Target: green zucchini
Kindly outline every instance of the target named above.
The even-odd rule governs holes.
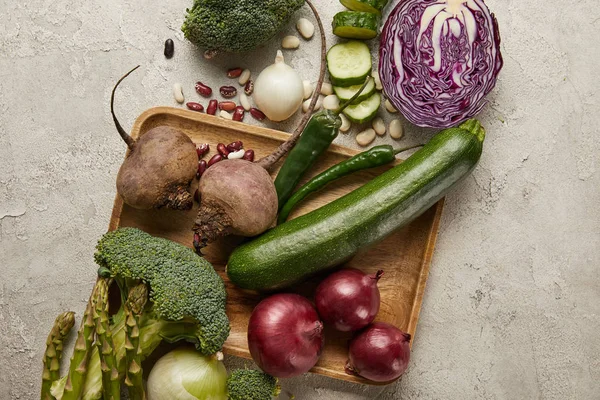
[[[369,47],[363,42],[354,40],[332,46],[327,53],[327,65],[330,76],[331,83],[336,86],[345,87],[364,83],[368,75],[370,75],[372,66],[371,53]]]
[[[380,15],[383,9],[387,4],[389,0],[340,0],[340,3],[350,10],[368,12]]]
[[[377,36],[377,31],[379,20],[379,16],[371,12],[349,11],[343,11],[336,14],[333,19],[332,24],[333,33],[339,37],[354,39],[366,40],[371,39]]]
[[[443,197],[452,186],[466,176],[476,165],[481,155],[485,131],[477,120],[468,120],[457,128],[445,129],[435,136],[423,147],[403,162],[350,193],[318,209],[280,225],[257,238],[237,248],[230,256],[227,267],[227,273],[231,282],[242,288],[261,291],[281,288],[302,280],[315,273],[340,264],[348,260],[360,250],[383,239],[397,229],[405,225],[420,215]]]

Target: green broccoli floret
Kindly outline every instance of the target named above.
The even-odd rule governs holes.
[[[270,400],[274,397],[278,396],[281,390],[277,379],[261,371],[245,369],[239,369],[232,372],[227,381],[227,387],[228,395],[230,400]]]
[[[195,254],[191,249],[169,240],[154,237],[136,228],[121,228],[104,235],[98,243],[95,259],[101,270],[109,270],[111,276],[115,277],[121,287],[132,280],[140,280],[150,285],[150,299],[153,303],[153,310],[159,318],[170,321],[187,321],[198,326],[194,334],[197,349],[208,356],[221,350],[230,330],[229,321],[225,312],[226,293],[224,284],[209,262]]]
[[[232,0],[228,1],[216,0],[195,0],[193,7],[187,10],[187,15],[183,25],[182,30],[186,38],[203,49],[214,51],[239,52],[251,50],[273,37],[290,19],[294,12],[304,4],[304,0]]]

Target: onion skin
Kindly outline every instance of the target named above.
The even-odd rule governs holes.
[[[375,382],[390,382],[401,376],[407,368],[410,358],[410,335],[389,324],[381,322],[375,322],[362,331],[351,341],[349,351],[349,358],[345,366],[346,373],[360,376]]]
[[[254,310],[250,318],[248,329],[248,342],[251,355],[254,360],[263,371],[277,378],[287,378],[299,375],[309,371],[317,362],[324,344],[323,326],[313,305],[305,298],[296,294],[276,294],[260,302]]]
[[[380,38],[379,61],[379,73],[385,93],[393,105],[413,124],[424,127],[445,128],[455,126],[477,114],[486,104],[485,96],[495,87],[497,77],[503,65],[503,61],[500,49],[500,35],[496,19],[482,0],[459,1],[453,0],[405,0],[398,3],[386,21]]]
[[[355,331],[363,328],[373,321],[380,308],[380,294],[377,283],[384,271],[378,271],[376,275],[370,276],[357,269],[349,268],[332,273],[317,287],[315,298],[316,307],[320,316],[325,323],[330,324],[339,331]]]

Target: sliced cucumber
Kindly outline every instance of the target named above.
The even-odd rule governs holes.
[[[362,84],[346,87],[342,87],[334,86],[333,89],[335,93],[342,103],[351,99],[361,88]],[[351,104],[357,104],[365,100],[371,96],[375,91],[375,84],[372,78],[358,97]]]
[[[378,15],[370,12],[348,11],[338,12],[334,17],[332,23],[333,33],[337,36],[352,39],[357,39],[366,40],[371,39],[377,36],[377,31],[379,20]]]
[[[374,93],[367,99],[358,104],[349,106],[342,112],[347,116],[349,120],[355,123],[362,123],[370,121],[375,117],[379,109],[381,102],[381,98],[379,93]]]
[[[365,43],[358,41],[349,41],[349,42],[338,44],[330,48],[327,54],[327,64],[330,75],[330,80],[334,86],[346,87],[362,83],[371,72],[372,63],[370,50]]]
[[[382,10],[387,4],[388,0],[340,0],[340,3],[350,10],[356,11],[360,11],[374,13],[380,15]]]

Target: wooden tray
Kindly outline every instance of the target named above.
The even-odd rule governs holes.
[[[388,322],[411,334],[414,340],[416,328],[443,205],[443,199],[412,223],[393,234],[382,242],[359,254],[346,264],[371,274],[382,268],[386,273],[380,281],[381,305],[377,320]],[[215,153],[217,143],[221,142],[226,144],[241,139],[246,149],[254,149],[257,159],[269,153],[288,137],[287,133],[227,120],[196,112],[166,107],[158,107],[146,111],[136,120],[131,133],[133,137],[138,137],[154,127],[161,125],[171,126],[182,130],[196,143],[210,143],[211,151],[206,160]],[[227,312],[231,322],[231,333],[223,348],[226,353],[250,359],[247,343],[247,324],[253,308],[265,296],[238,289],[229,282],[225,273],[225,265],[231,251],[241,239],[231,237],[206,247],[206,256],[225,281],[228,293]],[[124,226],[136,227],[154,235],[170,239],[190,247],[193,239],[192,227],[197,208],[186,212],[169,210],[137,210],[125,205],[117,194],[114,205],[109,230]],[[361,383],[373,383],[358,377],[347,375],[344,371],[350,334],[340,333],[326,328],[324,350],[318,364],[310,371],[334,378]],[[298,216],[321,206],[362,185],[386,168],[353,174],[309,198],[290,217]],[[311,172],[312,176],[358,152],[338,145],[332,145],[328,153],[319,160]],[[309,280],[293,289],[311,299],[319,277]],[[193,190],[198,185],[194,181]]]

